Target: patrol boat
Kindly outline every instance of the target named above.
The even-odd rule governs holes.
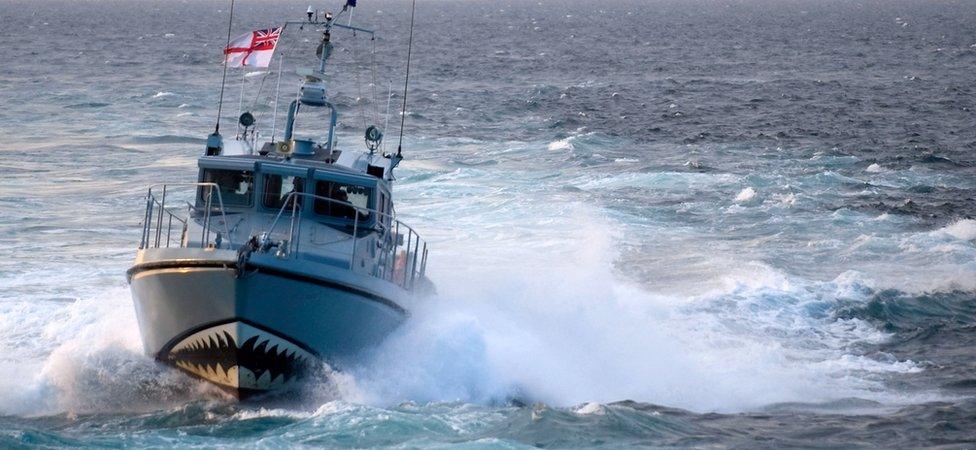
[[[393,171],[402,159],[401,153],[379,154],[382,132],[374,125],[364,130],[365,149],[336,145],[337,109],[327,94],[325,68],[332,49],[331,32],[339,27],[372,36],[372,31],[338,23],[339,14],[313,18],[310,10],[307,20],[286,22],[281,32],[290,25],[323,32],[316,54],[318,69],[299,69],[300,89],[289,105],[282,138],[259,143],[253,113],[240,114],[237,137],[228,140],[219,134],[219,122],[198,162],[197,183],[155,185],[148,188],[140,245],[133,265],[127,272],[145,351],[158,360],[214,384],[240,399],[293,386],[306,374],[327,364],[336,371],[356,361],[366,349],[376,345],[407,318],[410,303],[434,287],[425,276],[428,246],[411,227],[397,219],[393,201]],[[296,124],[300,112],[307,110],[328,111],[327,139],[316,142],[314,130],[300,137]]]

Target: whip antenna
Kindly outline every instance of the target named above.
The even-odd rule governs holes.
[[[408,53],[405,78],[403,99],[401,115],[400,133],[397,152],[397,156],[401,156],[402,152],[402,147],[405,113],[407,105],[407,91],[409,80],[410,67],[412,48],[412,38],[413,34],[416,0],[412,0],[410,28],[408,46]]]
[[[218,109],[217,120],[214,134],[219,134],[219,130],[224,92],[226,82],[227,68],[226,53],[223,57],[223,71],[220,94],[218,105]],[[229,48],[230,42],[234,11],[234,6],[235,0],[231,0],[230,15],[228,23],[227,38],[225,48],[225,53],[227,48]]]

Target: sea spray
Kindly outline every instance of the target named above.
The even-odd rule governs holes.
[[[621,278],[612,266],[614,242],[599,230],[614,228],[612,223],[588,216],[589,232],[578,236],[590,244],[568,254],[538,253],[533,257],[521,252],[504,267],[480,267],[477,275],[453,280],[441,273],[440,295],[417,308],[406,326],[387,341],[366,364],[354,370],[359,396],[377,404],[440,401],[502,403],[512,400],[567,406],[589,401],[608,402],[624,398],[701,410],[735,411],[777,402],[827,400],[848,397],[888,398],[876,392],[885,373],[917,370],[911,361],[881,362],[851,354],[856,343],[879,342],[885,338],[872,326],[854,319],[840,321],[816,312],[829,309],[841,292],[850,292],[845,281],[810,285],[794,281],[762,264],[727,279],[726,288],[696,297],[657,296]]]
[[[0,399],[0,414],[41,415],[64,413],[78,414],[152,411],[162,407],[177,405],[199,398],[221,399],[221,394],[178,371],[165,367],[143,354],[128,289],[119,287],[107,290],[96,297],[76,300],[50,320],[42,332],[40,342],[18,342],[24,346],[35,346],[36,357],[23,360],[1,362],[0,368],[10,376],[3,378]]]

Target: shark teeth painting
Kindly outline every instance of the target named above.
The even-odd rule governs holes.
[[[160,359],[195,376],[211,382],[238,396],[278,389],[293,382],[305,372],[316,359],[314,355],[289,340],[244,322],[234,321],[203,329],[181,339],[160,355]]]

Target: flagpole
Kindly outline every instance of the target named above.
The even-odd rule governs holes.
[[[272,131],[271,142],[275,142],[276,132],[276,128],[277,114],[279,103],[280,84],[284,54],[283,52],[279,58],[279,64],[276,84],[274,106],[273,118],[272,123]],[[282,30],[283,35],[284,30]]]
[[[246,77],[247,73],[247,68],[243,66],[242,75],[239,106],[238,117],[241,115],[243,107]]]
[[[219,136],[219,130],[224,92],[226,82],[227,68],[227,62],[226,53],[223,54],[223,71],[220,94],[218,105],[217,119],[214,134]],[[230,12],[225,49],[229,48],[231,37],[235,0],[231,0]]]

